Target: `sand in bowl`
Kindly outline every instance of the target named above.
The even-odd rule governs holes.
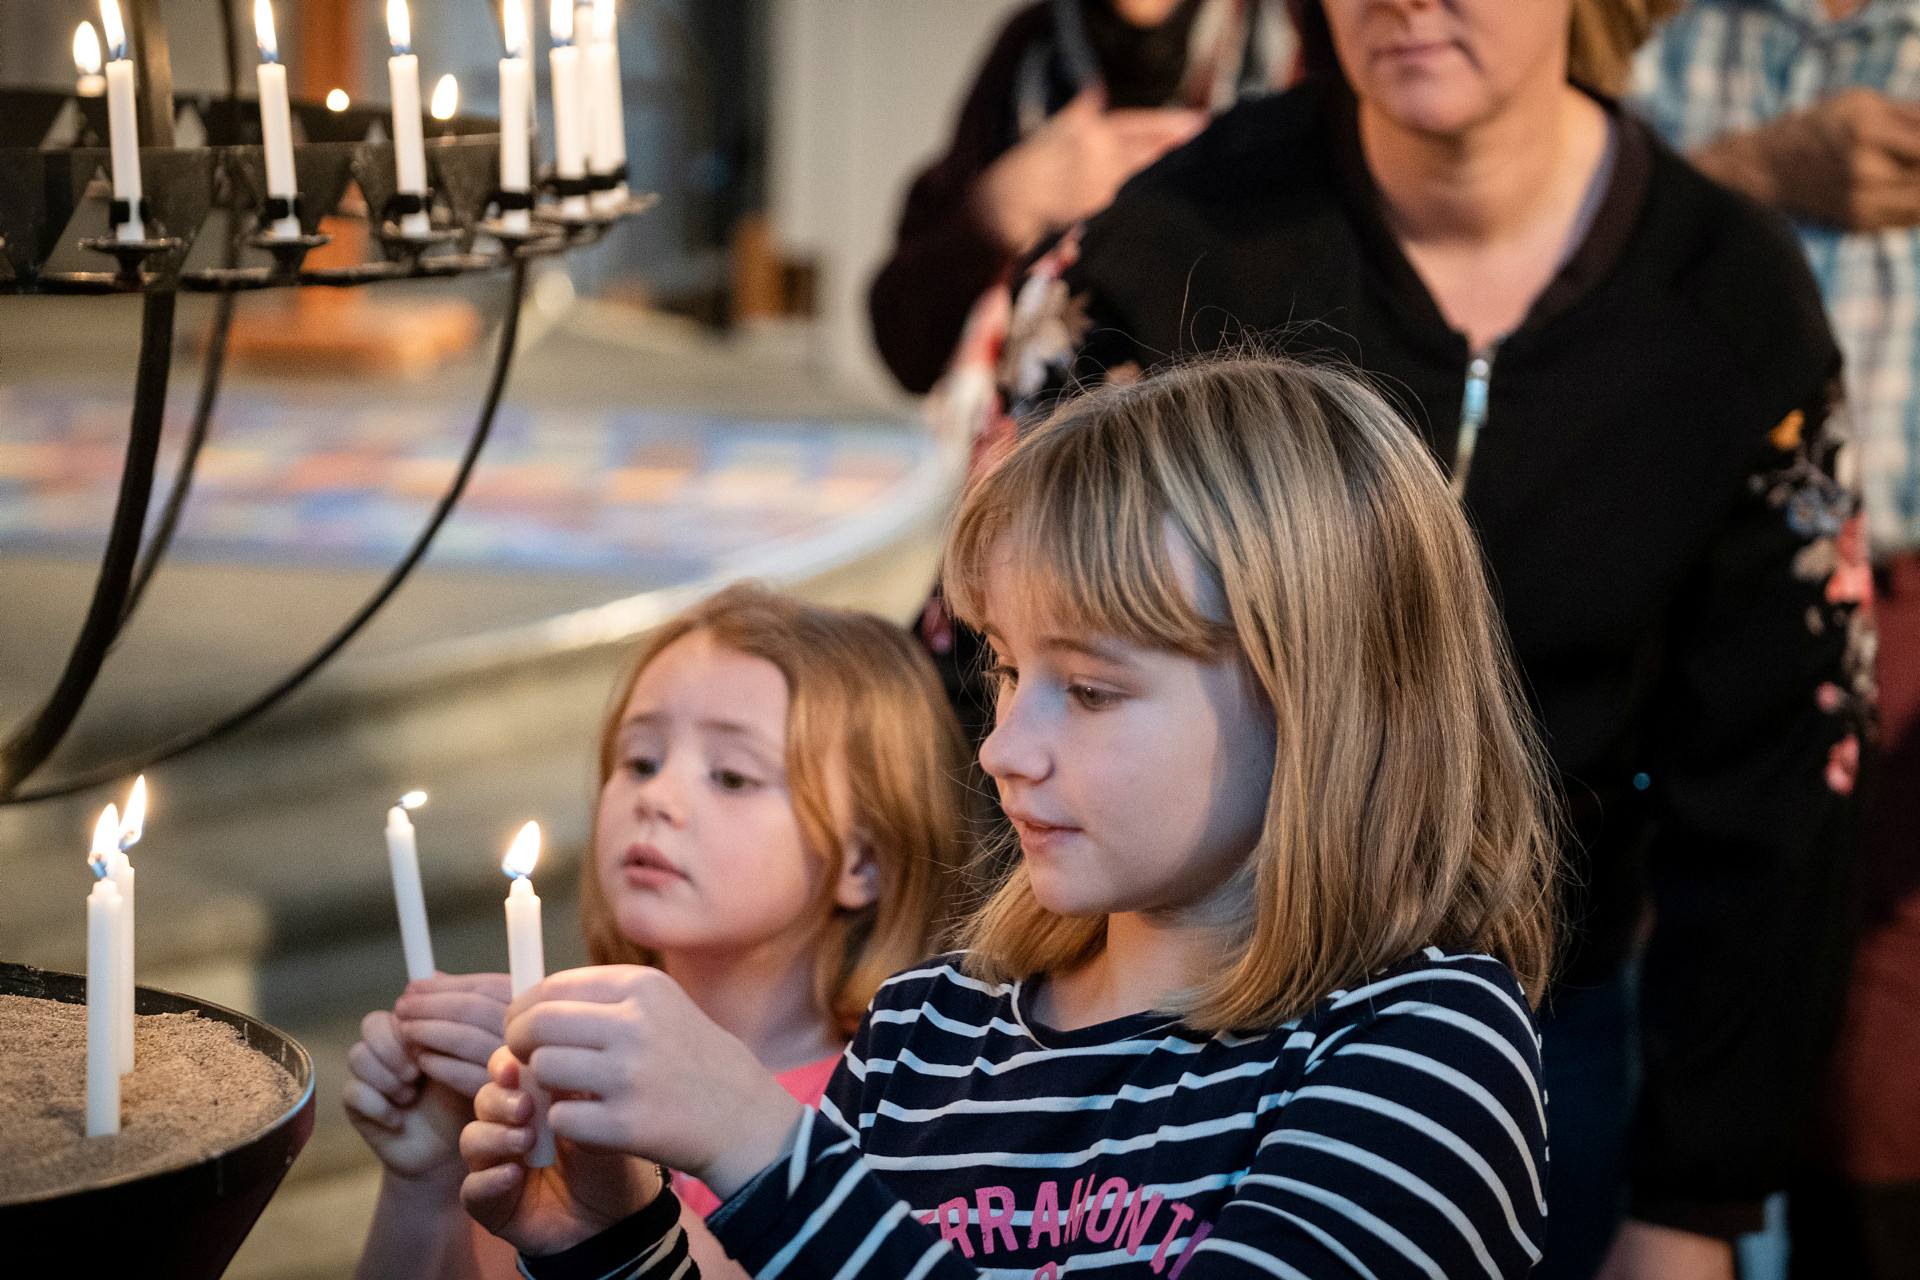
[[[106,1181],[187,1166],[231,1147],[287,1112],[301,1096],[298,1084],[278,1063],[246,1045],[233,1025],[189,1013],[141,1015],[135,1018],[136,1070],[122,1078],[121,1132],[95,1138],[85,1137],[86,1006],[39,998],[0,994],[0,1203],[71,1191]]]

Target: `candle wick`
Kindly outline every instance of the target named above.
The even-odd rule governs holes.
[[[92,853],[88,859],[88,864],[96,876],[96,880],[105,880],[109,874],[105,855],[98,853]]]

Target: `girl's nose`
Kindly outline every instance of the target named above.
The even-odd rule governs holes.
[[[997,709],[994,728],[981,745],[979,756],[981,767],[997,781],[1035,782],[1044,779],[1051,771],[1050,755],[1033,714],[1017,692],[1002,699]]]
[[[660,821],[669,826],[679,826],[684,822],[686,813],[683,790],[670,767],[664,767],[651,777],[642,780],[635,793],[635,815],[643,820]]]

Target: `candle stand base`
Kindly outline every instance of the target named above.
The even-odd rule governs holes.
[[[42,273],[40,281],[63,292],[139,292],[159,282],[159,274],[143,270],[149,258],[183,248],[184,241],[172,237],[151,238],[135,241],[124,241],[112,236],[82,239],[79,243],[81,248],[114,256],[120,261],[117,272],[72,272]]]
[[[138,1014],[191,1013],[235,1027],[246,1045],[278,1062],[293,1077],[301,1092],[293,1106],[251,1135],[224,1150],[157,1173],[101,1181],[71,1192],[0,1203],[0,1229],[8,1240],[7,1274],[92,1276],[135,1275],[162,1280],[212,1280],[222,1274],[313,1131],[315,1112],[312,1061],[298,1042],[255,1018],[191,997],[140,986],[135,993]],[[86,977],[0,962],[0,993],[84,1004]]]

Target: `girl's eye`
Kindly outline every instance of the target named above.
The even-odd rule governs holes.
[[[1017,684],[1018,678],[1017,669],[1001,662],[989,668],[987,673],[988,677],[996,686],[1010,688]]]
[[[1068,693],[1084,708],[1091,711],[1105,710],[1117,705],[1122,700],[1121,695],[1112,691],[1076,683],[1068,686]]]
[[[740,772],[724,769],[715,769],[710,776],[723,791],[738,792],[746,790],[755,784],[755,780]]]
[[[660,764],[657,759],[646,757],[636,757],[628,760],[627,767],[636,778],[643,779],[651,778],[659,772]]]

